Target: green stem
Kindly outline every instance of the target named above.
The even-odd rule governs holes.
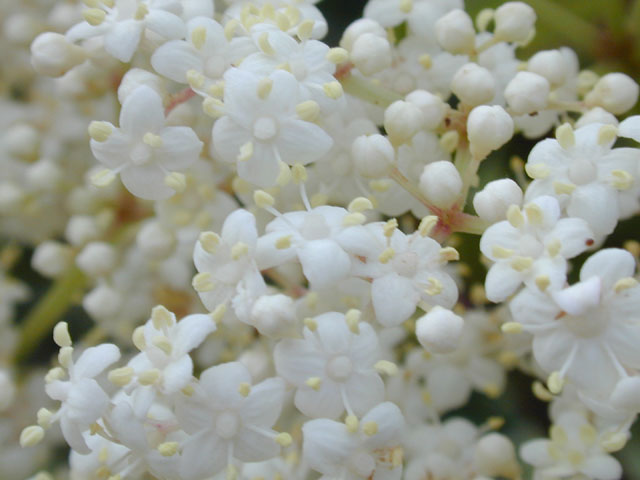
[[[633,45],[632,58],[639,62],[640,62],[640,33],[638,30],[638,25],[640,25],[640,0],[634,0],[629,15],[627,23],[627,27],[629,32],[633,39]]]
[[[455,158],[456,165],[462,177],[463,183],[463,187],[460,196],[460,209],[463,210],[466,204],[470,188],[477,181],[477,173],[482,159],[472,156],[468,149],[459,149],[456,155],[456,160]]]
[[[85,275],[77,267],[73,267],[65,274],[56,280],[42,299],[32,308],[27,317],[20,325],[21,337],[15,353],[15,363],[23,362],[39,344],[45,336],[51,332],[53,327],[59,319],[68,309],[76,297],[77,293],[83,289],[87,280]]]
[[[482,235],[489,225],[486,221],[479,217],[473,215],[467,214],[461,214],[458,219],[458,221],[454,227],[453,231],[461,233],[465,233],[477,235]]]
[[[564,32],[564,36],[571,41],[572,47],[584,54],[590,53],[597,44],[600,36],[600,30],[594,25],[574,13],[569,9],[556,2],[549,0],[527,0],[528,4],[535,9],[538,18],[538,22],[554,32]]]
[[[403,99],[402,95],[375,83],[368,79],[352,74],[350,74],[341,80],[342,87],[345,92],[375,105],[385,108],[395,101]]]

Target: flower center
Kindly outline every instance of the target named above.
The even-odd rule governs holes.
[[[226,440],[231,438],[235,436],[239,429],[239,420],[237,415],[233,412],[225,411],[218,415],[215,421],[215,428],[217,435],[221,438]]]
[[[223,56],[218,55],[214,55],[206,59],[204,66],[204,73],[207,77],[212,78],[221,78],[226,70],[226,62]]]
[[[607,312],[600,308],[595,308],[597,309],[590,310],[581,315],[572,316],[571,314],[561,318],[566,326],[576,337],[583,338],[591,338],[599,336],[605,331],[609,323]]]
[[[417,271],[418,257],[415,252],[405,252],[395,256],[392,261],[393,269],[394,267],[395,272],[402,276],[409,277],[414,277]]]
[[[309,240],[315,240],[329,237],[330,230],[324,217],[319,214],[311,213],[305,216],[302,227],[300,232],[304,239]]]
[[[519,243],[520,254],[523,256],[537,258],[542,252],[544,248],[541,242],[531,234],[525,234],[520,238]]]
[[[345,355],[340,355],[333,358],[328,362],[327,367],[327,373],[329,377],[335,381],[342,382],[346,380],[350,376],[352,372],[352,363],[350,359]]]
[[[593,162],[587,159],[578,159],[570,163],[568,175],[570,180],[577,185],[582,185],[593,182],[597,177],[597,170]]]
[[[359,452],[354,455],[351,460],[351,466],[353,471],[359,476],[365,478],[370,478],[371,475],[375,468],[375,460],[372,456],[367,453],[363,452]]]
[[[308,73],[308,71],[304,61],[300,60],[295,60],[290,62],[290,68],[291,72],[299,81],[304,80]]]
[[[259,117],[255,122],[253,126],[253,133],[255,137],[259,140],[265,141],[273,139],[278,132],[278,128],[276,123],[274,119],[270,117]]]

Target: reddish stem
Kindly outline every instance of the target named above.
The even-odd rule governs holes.
[[[170,101],[165,110],[165,117],[175,108],[179,105],[187,101],[196,95],[196,94],[189,86],[183,90],[174,94],[170,97]]]

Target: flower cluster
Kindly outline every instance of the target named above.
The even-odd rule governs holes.
[[[13,241],[0,254],[0,411],[11,412],[13,420],[0,417],[0,432],[28,424],[23,411],[48,402],[19,382],[15,360],[25,360],[52,329],[59,363],[45,374],[46,395],[57,407],[37,410],[37,422],[21,430],[20,444],[37,452],[6,471],[9,479],[32,476],[62,439],[71,449],[67,468],[36,474],[32,479],[286,480],[522,479],[522,460],[534,468],[533,478],[620,479],[623,467],[611,454],[625,447],[640,407],[640,295],[636,270],[640,244],[601,248],[620,221],[640,214],[640,115],[618,119],[636,105],[640,87],[626,74],[582,71],[571,48],[542,51],[525,60],[516,56],[535,36],[536,12],[527,4],[514,0],[470,18],[462,0],[368,0],[362,17],[349,25],[336,48],[322,41],[330,26],[312,0],[88,0],[81,4],[59,2],[26,14],[16,5],[0,7],[10,25],[0,45],[18,51],[29,45],[31,66],[41,77],[25,72],[23,55],[12,55],[0,80],[15,85],[29,76],[33,103],[3,98],[1,123],[0,228]],[[494,416],[477,426],[453,411],[469,403],[473,391],[495,400],[507,389],[507,373],[515,368],[530,375],[536,398],[550,402],[550,436],[516,445],[499,430],[505,420]],[[12,322],[28,290],[8,274],[18,257],[16,244],[32,246],[31,267],[54,284],[23,322]],[[518,135],[537,142],[525,160],[514,160],[514,176],[481,184],[480,167]],[[69,331],[87,331],[75,320],[57,321],[77,301],[93,322],[90,332],[73,345]],[[480,263],[466,257],[468,236],[479,236]],[[13,456],[9,439],[2,433],[0,443]]]

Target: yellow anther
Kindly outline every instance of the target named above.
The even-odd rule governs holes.
[[[420,64],[425,70],[429,70],[433,65],[433,61],[431,55],[426,53],[421,55],[420,56],[418,60]]]
[[[373,180],[369,182],[369,185],[372,190],[379,193],[384,193],[388,191],[391,187],[391,181],[389,180],[382,179],[380,180]]]
[[[250,141],[247,142],[241,146],[239,152],[237,156],[237,160],[241,162],[247,161],[251,159],[253,155],[254,151],[254,147],[252,142]]]
[[[88,131],[90,138],[97,142],[105,142],[109,137],[113,131],[113,127],[110,123],[102,121],[93,121],[89,124]]]
[[[369,422],[364,423],[362,429],[363,433],[368,436],[372,436],[378,433],[378,426],[377,422],[373,421],[369,421]]]
[[[244,397],[248,396],[251,390],[251,386],[249,383],[245,382],[241,382],[238,386],[238,393]]]
[[[503,417],[497,416],[493,416],[488,418],[486,424],[489,429],[493,430],[497,430],[501,428],[505,425],[505,420]]]
[[[404,451],[402,447],[396,447],[392,449],[391,458],[391,463],[394,468],[400,467],[403,463],[404,461]]]
[[[427,286],[424,290],[426,294],[431,296],[440,294],[443,290],[443,286],[442,282],[438,279],[434,277],[429,277],[427,280]]]
[[[148,370],[144,371],[138,375],[138,382],[142,385],[151,385],[155,383],[160,379],[161,373],[158,369],[153,368]]]
[[[105,20],[106,14],[104,10],[97,8],[91,8],[83,11],[83,17],[90,25],[95,26],[100,25]]]
[[[308,174],[306,169],[301,163],[296,163],[291,167],[291,171],[292,177],[294,182],[298,184],[306,182],[308,178]]]
[[[547,381],[547,385],[550,392],[555,395],[559,394],[562,390],[566,380],[562,377],[558,371],[554,371],[549,376]]]
[[[142,351],[146,349],[146,342],[144,334],[144,326],[140,326],[133,330],[132,337],[132,341],[134,345],[138,350]]]
[[[493,399],[497,398],[500,394],[501,390],[498,385],[494,384],[486,384],[482,389],[482,390],[488,397]]]
[[[569,195],[574,191],[576,187],[574,184],[556,181],[553,182],[553,187],[556,194],[569,194]]]
[[[381,360],[376,362],[374,366],[375,369],[378,373],[383,374],[390,376],[396,375],[398,372],[398,368],[396,364],[390,361],[386,360]]]
[[[515,256],[511,262],[511,267],[518,272],[522,272],[528,270],[532,266],[533,262],[533,258],[529,257]]]
[[[440,250],[439,255],[440,259],[443,261],[456,261],[460,259],[459,253],[455,248],[451,247],[445,247]]]
[[[502,332],[507,333],[519,333],[523,331],[523,326],[521,323],[515,322],[511,321],[513,322],[508,322],[504,323],[501,327]]]
[[[378,260],[379,262],[385,264],[389,262],[395,255],[395,251],[392,247],[388,247],[379,255]]]
[[[263,32],[258,38],[258,45],[262,52],[268,55],[274,55],[275,51],[269,41],[269,37],[268,32]]]
[[[433,229],[437,224],[439,220],[437,216],[434,215],[424,216],[420,222],[418,229],[419,232],[422,237],[426,237],[430,235]]]
[[[213,118],[221,117],[224,113],[224,103],[217,98],[211,97],[206,97],[202,104],[202,107],[205,114]]]
[[[232,259],[237,261],[238,260],[249,252],[249,247],[246,243],[242,242],[238,242],[232,246],[231,251],[231,255]]]
[[[494,15],[494,10],[490,8],[485,8],[480,11],[476,17],[475,23],[478,31],[482,32],[486,31],[490,23],[493,19]]]
[[[396,218],[392,218],[385,223],[383,227],[383,230],[385,237],[390,238],[398,227],[398,222]]]
[[[254,193],[253,198],[256,205],[260,208],[264,208],[271,207],[275,204],[275,200],[273,196],[263,190],[256,190]]]
[[[198,89],[202,87],[205,83],[206,79],[202,73],[194,69],[191,69],[186,72],[186,78],[189,85],[193,88]]]
[[[181,389],[181,393],[188,397],[191,397],[195,392],[195,390],[193,386],[191,385],[187,385],[187,386]]]
[[[580,427],[579,435],[583,443],[590,446],[594,444],[597,440],[598,434],[596,430],[591,424],[585,424]]]
[[[65,346],[60,349],[58,356],[58,360],[61,366],[67,369],[71,366],[72,362],[73,347]]]
[[[287,31],[291,28],[291,22],[288,16],[283,13],[279,11],[278,10],[275,14],[275,20],[277,27],[281,30],[286,32]]]
[[[240,24],[239,20],[235,19],[231,19],[225,24],[224,29],[224,33],[227,40],[231,40],[237,29]]]
[[[336,47],[329,50],[326,55],[326,59],[330,62],[336,64],[340,64],[346,62],[349,58],[349,54],[347,50],[340,47]]]
[[[550,174],[550,168],[545,164],[540,163],[536,164],[525,164],[525,170],[528,176],[534,179],[542,179],[547,178]]]
[[[143,142],[148,145],[154,148],[156,148],[161,147],[163,143],[162,138],[158,135],[151,132],[148,132],[144,134],[143,138]]]
[[[234,465],[231,464],[227,465],[226,470],[225,480],[237,480],[238,476],[238,473],[237,469]]]
[[[550,277],[547,275],[540,275],[535,278],[535,283],[539,290],[542,291],[546,291],[546,290],[550,285]]]
[[[260,16],[264,19],[271,19],[274,17],[275,13],[275,9],[274,5],[270,3],[265,3],[260,10]]]
[[[320,388],[322,383],[322,379],[319,377],[309,377],[305,382],[305,384],[314,390],[318,391]]]
[[[344,92],[341,84],[337,80],[332,82],[328,82],[323,85],[323,90],[326,96],[332,99],[337,99],[343,96]]]
[[[348,214],[343,217],[342,224],[344,226],[351,226],[360,225],[366,222],[366,216],[359,212],[354,212]]]
[[[299,23],[301,18],[301,14],[300,10],[292,5],[288,5],[285,9],[285,14],[288,18],[291,24],[294,25]]]
[[[611,453],[618,451],[624,448],[630,436],[622,432],[610,432],[603,435],[600,441],[600,445],[606,452]]]
[[[33,425],[27,427],[23,429],[20,435],[19,442],[22,447],[31,447],[36,445],[41,442],[44,437],[44,429],[37,425]]]
[[[598,132],[598,144],[602,146],[610,143],[615,141],[616,137],[617,139],[618,130],[616,126],[608,124],[601,126]]]
[[[55,326],[53,332],[53,338],[55,343],[60,347],[70,347],[72,344],[71,338],[68,330],[68,326],[67,322],[58,322]]]
[[[308,100],[300,103],[296,106],[296,112],[299,118],[305,121],[310,122],[316,122],[320,116],[320,107],[318,103],[312,100]]]
[[[345,419],[345,423],[347,430],[350,433],[356,433],[359,427],[359,422],[358,418],[354,415],[348,415]]]
[[[135,13],[134,18],[137,20],[143,20],[149,12],[147,5],[142,3],[143,4],[139,4]]]
[[[312,318],[308,317],[303,320],[304,325],[307,328],[311,331],[316,331],[318,326],[317,322]]]
[[[185,175],[179,172],[171,172],[165,176],[164,181],[165,185],[179,193],[182,192],[186,189],[187,183]]]
[[[122,367],[111,370],[108,374],[108,380],[116,386],[123,387],[129,384],[133,378],[134,372],[133,367]]]
[[[355,334],[359,334],[359,324],[361,316],[361,311],[357,309],[351,309],[346,312],[345,316],[345,320],[348,326],[350,331]]]
[[[192,285],[195,290],[201,293],[210,291],[214,289],[216,285],[212,281],[212,275],[207,272],[202,272],[195,275],[192,280]]]
[[[540,400],[547,402],[553,401],[553,396],[545,386],[541,382],[536,380],[532,384],[532,390],[535,396]]]
[[[514,204],[509,206],[506,217],[510,224],[515,228],[520,228],[524,226],[525,222],[525,218],[520,209],[517,205]]]
[[[155,336],[152,341],[152,344],[161,350],[167,355],[170,355],[172,350],[172,345],[170,341],[166,336],[162,335]]]
[[[634,278],[630,277],[627,277],[620,279],[615,283],[614,288],[615,293],[620,293],[630,288],[632,288],[638,285],[638,281]]]
[[[287,235],[280,237],[276,240],[275,244],[276,248],[280,250],[290,248],[291,246],[291,241],[292,235]]]
[[[482,305],[487,304],[488,300],[486,296],[486,291],[483,285],[478,283],[476,283],[471,286],[469,293],[469,297],[471,301],[474,305]]]
[[[190,35],[191,41],[194,46],[198,50],[202,48],[206,40],[206,30],[204,26],[199,26],[194,28]]]
[[[286,186],[290,182],[292,177],[291,173],[290,168],[285,162],[279,161],[279,172],[278,176],[276,180],[277,185],[281,187]]]
[[[273,82],[269,77],[265,77],[258,81],[257,90],[257,94],[260,99],[264,100],[268,97],[271,92],[273,86]]]
[[[422,401],[425,405],[430,406],[432,403],[432,397],[429,391],[425,389],[421,392],[421,397]]]
[[[279,445],[283,447],[287,447],[291,445],[292,443],[292,438],[290,434],[285,432],[282,432],[276,435],[275,440]]]
[[[555,135],[558,142],[563,149],[569,149],[575,146],[575,137],[573,129],[570,124],[566,123],[558,127],[555,132]]]
[[[450,130],[443,134],[440,139],[439,144],[442,149],[448,153],[453,153],[458,147],[460,140],[460,136],[457,130]]]
[[[372,202],[368,198],[362,197],[357,197],[350,202],[348,206],[348,211],[352,213],[356,212],[360,213],[374,208]]]
[[[209,314],[212,319],[216,324],[221,322],[225,314],[226,314],[227,308],[225,304],[219,304],[213,311],[209,313]]]
[[[621,191],[629,189],[634,183],[634,179],[632,175],[628,172],[624,170],[618,169],[611,171],[612,180],[612,184],[614,188]]]
[[[525,205],[524,210],[527,216],[527,220],[531,225],[538,226],[542,225],[544,218],[544,213],[542,209],[538,205],[533,203],[528,203],[530,204]]]
[[[562,248],[562,244],[560,240],[558,239],[552,239],[546,246],[547,251],[551,257],[554,257],[559,254]]]
[[[310,38],[312,34],[315,22],[310,19],[306,19],[299,24],[297,30],[297,35],[300,40],[306,40]]]
[[[153,326],[158,330],[168,327],[172,326],[174,324],[175,320],[173,315],[167,308],[162,305],[158,305],[152,308],[151,318]]]
[[[202,232],[199,237],[199,241],[202,247],[207,253],[211,254],[215,254],[220,243],[221,239],[219,235],[213,232]]]
[[[224,81],[219,81],[209,86],[207,92],[208,90],[209,95],[216,98],[223,98],[224,94],[224,90],[225,86]]]
[[[402,12],[406,14],[410,13],[413,7],[413,1],[411,0],[400,0],[399,7],[399,8]]]
[[[500,259],[504,259],[509,258],[513,256],[514,252],[512,249],[508,249],[499,245],[496,245],[492,246],[492,254],[495,258]]]
[[[53,416],[53,412],[43,407],[38,410],[37,415],[37,423],[44,429],[48,429],[51,423],[51,419]]]
[[[51,369],[50,369],[45,376],[45,379],[46,383],[50,383],[54,381],[63,379],[66,375],[66,373],[64,369],[60,367],[55,367]]]
[[[179,448],[179,442],[165,442],[158,445],[157,449],[161,455],[165,457],[169,457],[174,455],[178,452]]]
[[[101,169],[92,175],[90,179],[92,184],[97,187],[105,187],[111,184],[115,180],[115,176],[114,172],[108,169]]]

